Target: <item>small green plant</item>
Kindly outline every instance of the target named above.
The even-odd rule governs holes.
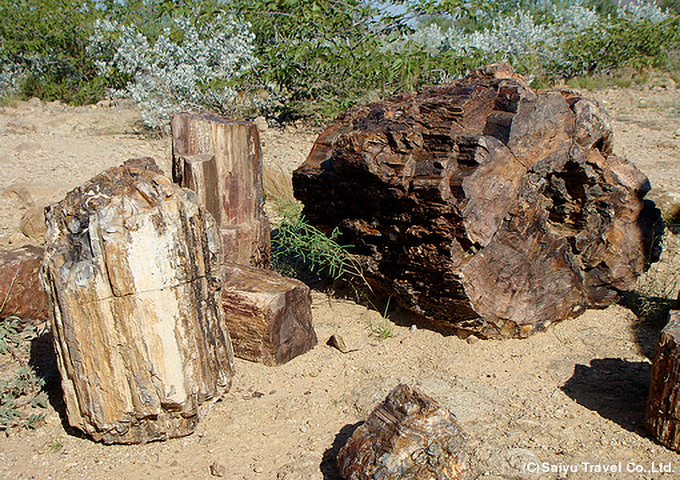
[[[19,368],[12,378],[0,383],[0,431],[5,431],[15,427],[20,427],[32,429],[37,427],[44,419],[44,414],[37,414],[31,411],[34,407],[47,408],[47,396],[42,389],[44,381],[36,376],[32,368],[25,366]]]
[[[63,449],[63,445],[59,440],[55,439],[54,439],[49,443],[48,448],[48,450],[52,453],[58,453]]]
[[[369,320],[367,327],[369,331],[369,335],[377,338],[383,340],[394,336],[394,326],[390,319],[389,307],[390,308],[391,297],[389,297],[386,302],[384,309],[381,315],[381,320],[377,321]]]
[[[327,276],[336,280],[346,274],[361,277],[361,271],[358,264],[347,251],[347,247],[340,245],[337,240],[341,234],[337,228],[328,236],[308,223],[302,214],[302,207],[298,204],[284,203],[278,205],[279,219],[276,227],[273,231],[271,241],[272,246],[271,260],[273,269],[287,276],[297,277],[304,276],[307,271],[319,276]]]
[[[13,427],[36,428],[42,421],[45,415],[31,411],[35,408],[47,408],[47,395],[42,389],[45,381],[37,376],[31,367],[24,365],[22,359],[26,354],[29,344],[28,339],[36,332],[31,328],[21,329],[20,319],[16,317],[0,318],[0,355],[10,354],[21,364],[12,377],[0,383],[0,431],[6,431]]]
[[[20,319],[12,316],[4,319],[0,319],[0,354],[8,354],[12,348],[16,348],[20,343],[22,338],[20,328]]]
[[[628,294],[625,302],[643,322],[656,326],[662,325],[665,321],[669,310],[673,307],[680,288],[680,246],[674,235],[667,232],[663,237],[661,241],[663,249],[660,261],[650,265],[648,270],[638,280],[635,291]]]

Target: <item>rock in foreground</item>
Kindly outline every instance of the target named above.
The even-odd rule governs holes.
[[[476,70],[456,83],[426,88],[420,93],[397,96],[383,102],[357,107],[340,116],[320,135],[305,163],[294,172],[295,196],[304,203],[304,216],[325,232],[339,226],[345,243],[354,245],[370,284],[394,297],[402,305],[441,327],[467,330],[485,338],[525,337],[590,306],[603,308],[616,300],[618,291],[630,289],[645,266],[645,255],[652,250],[652,238],[658,238],[659,214],[652,204],[642,199],[650,187],[648,180],[633,164],[612,154],[612,133],[607,115],[595,102],[571,93],[554,91],[535,92],[505,64],[496,64]]]
[[[218,231],[212,218],[200,205],[195,194],[172,183],[150,159],[130,160],[123,166],[108,170],[68,194],[64,200],[46,209],[48,233],[42,278],[52,305],[54,339],[69,423],[104,443],[139,443],[191,434],[207,407],[229,389],[233,373],[233,352],[219,300],[221,254]]]
[[[402,384],[395,388],[371,414],[365,423],[359,427],[338,454],[338,465],[341,476],[348,480],[418,480],[422,479],[443,480],[459,480],[465,468],[464,460],[465,436],[456,421],[455,416],[432,399],[418,390]]]

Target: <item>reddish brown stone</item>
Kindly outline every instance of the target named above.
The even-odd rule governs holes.
[[[0,251],[0,317],[16,316],[21,319],[23,323],[31,323],[36,324],[49,319],[49,312],[46,294],[40,285],[39,273],[45,251],[38,247],[27,245],[14,250]]]
[[[419,480],[423,479],[442,480],[458,480],[465,469],[465,435],[458,425],[454,415],[431,398],[417,389],[401,384],[394,389],[381,404],[376,407],[364,424],[359,427],[338,454],[338,465],[341,476],[348,480]]]
[[[376,288],[442,329],[466,330],[485,338],[525,337],[555,322],[583,312],[586,307],[604,307],[617,300],[619,291],[630,289],[647,264],[645,257],[660,236],[659,210],[643,198],[651,186],[645,176],[631,163],[612,154],[610,121],[598,104],[573,93],[558,91],[534,91],[506,65],[498,64],[478,69],[455,83],[424,88],[422,92],[401,95],[379,103],[355,107],[339,117],[320,135],[306,161],[292,176],[296,197],[305,204],[303,213],[310,223],[327,232],[338,228],[364,268],[364,277]]]

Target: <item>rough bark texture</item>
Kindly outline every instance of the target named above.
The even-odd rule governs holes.
[[[318,343],[312,322],[310,289],[302,282],[282,276],[272,271],[245,267],[235,264],[226,264],[224,268],[224,282],[221,299],[227,325],[233,342],[235,355],[242,359],[259,362],[269,365],[280,365],[312,349]]]
[[[225,260],[255,267],[268,267],[270,251],[270,228],[264,212],[262,182],[262,156],[257,126],[251,122],[229,120],[213,114],[199,114],[179,113],[172,119],[173,155],[173,178],[176,183],[197,192],[203,204],[214,217],[221,232]]]
[[[55,346],[69,422],[95,439],[108,443],[138,443],[190,434],[209,405],[229,389],[232,377],[233,352],[219,302],[221,252],[218,231],[211,216],[201,207],[194,192],[180,188],[163,175],[152,159],[137,159],[106,171],[68,194],[64,200],[46,209],[47,241],[42,278],[52,305]]]
[[[617,299],[617,291],[631,288],[645,266],[645,256],[660,225],[658,210],[643,198],[650,187],[647,179],[633,164],[612,154],[612,133],[607,115],[595,102],[570,93],[553,91],[535,92],[504,63],[478,69],[457,83],[425,88],[421,93],[396,96],[384,102],[357,107],[340,116],[320,135],[305,163],[293,173],[295,196],[305,203],[304,215],[313,224],[326,231],[338,226],[345,236],[343,242],[355,246],[369,282],[395,298],[401,304],[442,327],[465,329],[485,338],[525,337],[551,323],[582,312],[586,306],[605,307]]]
[[[420,391],[401,384],[395,388],[371,414],[365,423],[359,427],[338,454],[338,465],[341,476],[348,480],[419,480],[423,479],[442,480],[460,479],[465,467],[465,436],[457,423],[454,415]]]
[[[662,332],[654,354],[651,371],[650,392],[646,409],[645,424],[660,443],[675,451],[680,452],[680,310],[672,310],[669,314],[669,320]]]
[[[49,319],[49,313],[47,297],[40,284],[39,273],[45,251],[38,247],[27,245],[14,250],[0,251],[0,318],[15,316],[21,319],[23,323],[31,323],[36,324]]]

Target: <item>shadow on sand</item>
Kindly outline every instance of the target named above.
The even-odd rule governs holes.
[[[649,436],[644,427],[644,413],[649,389],[651,364],[644,362],[632,362],[616,358],[593,359],[588,366],[579,364],[575,365],[574,372],[572,376],[561,388],[564,393],[581,405],[616,423],[628,431],[647,437]]]

